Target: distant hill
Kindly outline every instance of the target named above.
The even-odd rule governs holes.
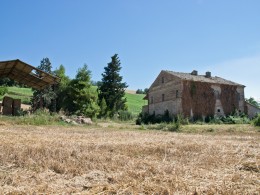
[[[31,88],[27,88],[13,87],[7,87],[8,91],[8,93],[4,95],[7,96],[11,97],[15,99],[21,99],[22,103],[25,104],[30,104],[31,98],[33,94],[33,92]],[[2,101],[3,97],[4,96],[0,96],[0,100]]]
[[[147,105],[147,100],[143,100],[143,99],[145,95],[143,94],[134,94],[126,93],[127,102],[128,110],[133,113],[135,114],[139,114],[141,112],[142,108],[142,106]]]
[[[128,110],[134,114],[136,114],[136,115],[140,113],[142,109],[142,105],[143,106],[147,104],[147,100],[143,100],[143,99],[145,95],[143,94],[135,94],[135,91],[133,90],[126,90],[126,94]],[[8,87],[8,93],[5,95],[17,99],[21,99],[23,104],[30,104],[30,101],[33,94],[33,92],[31,88],[26,88],[12,87]],[[0,96],[0,100],[2,100],[4,96]],[[94,86],[92,87],[96,89],[96,87]]]

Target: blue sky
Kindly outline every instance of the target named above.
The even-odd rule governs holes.
[[[38,66],[42,58],[47,57],[51,60],[54,69],[63,63],[67,73],[72,79],[75,75],[76,71],[86,63],[92,72],[92,79],[96,81],[101,80],[101,74],[113,54],[118,54],[122,64],[121,74],[131,89],[148,88],[161,70],[170,70],[184,72],[190,72],[195,69],[202,75],[206,71],[211,71],[213,76],[219,76],[246,85],[246,97],[252,96],[260,99],[260,92],[258,84],[260,83],[260,0],[117,0],[44,0],[40,1],[30,0],[1,0],[0,5],[0,43],[1,47],[0,54],[0,61],[8,60],[17,58],[34,66]]]

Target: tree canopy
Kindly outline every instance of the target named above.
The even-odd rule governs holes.
[[[99,113],[100,108],[99,107],[97,103],[98,96],[96,90],[91,87],[91,72],[88,68],[86,64],[83,66],[84,67],[79,69],[76,75],[75,79],[72,79],[67,88],[65,94],[64,106],[64,110],[71,114],[73,114],[84,115],[92,118],[96,117]]]
[[[123,83],[123,78],[120,74],[121,67],[121,63],[117,54],[115,54],[115,55],[111,57],[111,60],[104,69],[105,70],[102,74],[102,81],[98,83],[99,100],[99,104],[106,108],[101,112],[112,117],[115,114],[120,110],[125,110],[127,109],[126,104],[126,98],[124,98],[125,92],[126,87],[127,89],[127,85],[124,81]]]
[[[53,87],[54,86],[49,86],[42,90],[34,90],[33,95],[32,102],[32,106],[34,110],[41,108],[47,108],[51,111],[56,111],[56,98],[57,96]],[[42,70],[50,74],[52,74],[52,66],[50,61],[49,58],[43,58],[41,61],[39,67],[38,65],[38,69]],[[36,74],[39,74],[37,71]]]
[[[246,99],[247,102],[259,108],[260,108],[260,103],[259,103],[252,97],[248,98],[250,99]]]

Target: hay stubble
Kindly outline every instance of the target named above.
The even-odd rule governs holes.
[[[108,194],[134,194],[138,193],[149,194],[156,192],[160,194],[179,194],[196,192],[200,194],[258,194],[260,190],[260,172],[259,168],[260,160],[260,141],[258,133],[252,134],[225,135],[217,134],[191,134],[151,131],[122,131],[105,128],[61,127],[9,126],[2,126],[0,130],[0,180],[1,184],[0,191],[4,193],[31,193],[35,192],[42,193],[74,193],[79,192],[87,194],[99,193]]]

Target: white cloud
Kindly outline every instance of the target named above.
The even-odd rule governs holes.
[[[260,55],[257,55],[257,56],[235,59],[223,62],[207,67],[207,71],[208,70],[212,72],[212,76],[219,76],[246,86],[245,91],[245,97],[250,98],[248,97],[253,97],[260,100]]]

